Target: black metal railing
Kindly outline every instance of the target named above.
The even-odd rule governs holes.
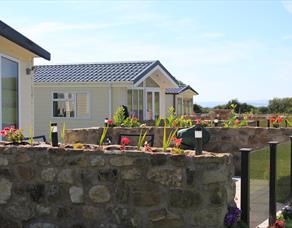
[[[280,147],[278,153],[277,151],[278,141],[271,141],[268,143],[269,147],[269,156],[265,155],[267,160],[265,163],[268,167],[259,167],[259,169],[263,170],[263,174],[261,175],[266,176],[262,179],[268,180],[268,185],[265,181],[264,191],[268,193],[268,205],[264,205],[262,206],[267,207],[269,226],[271,226],[275,223],[276,219],[276,215],[277,209],[276,205],[277,199],[277,186],[284,183],[279,183],[279,179],[285,179],[285,194],[287,190],[287,192],[290,197],[292,196],[292,136],[290,136],[290,147],[285,143]],[[241,158],[241,205],[240,205],[242,213],[241,216],[241,220],[250,227],[251,221],[250,215],[251,205],[250,201],[251,199],[251,181],[250,164],[251,154],[258,153],[249,148],[240,148]],[[277,177],[277,168],[281,168],[280,165],[277,167],[277,163],[281,164],[279,160],[277,162],[277,153],[282,154],[282,161],[283,159],[283,145],[285,146],[285,159],[290,156],[290,162],[285,161],[286,166],[290,166],[289,173],[286,169],[285,174],[281,173],[278,173],[278,180]],[[264,174],[264,169],[267,169],[267,175]]]

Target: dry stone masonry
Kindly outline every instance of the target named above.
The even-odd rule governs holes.
[[[113,151],[104,153],[100,152],[55,148],[15,146],[0,146],[0,227],[18,228],[22,227],[33,228],[90,228],[149,227],[169,228],[176,227],[199,227],[218,228],[223,227],[223,221],[229,204],[234,204],[234,184],[232,180],[233,172],[232,157],[228,154],[220,154],[206,153],[200,156],[173,155],[162,153],[153,154],[140,152],[127,152]]]

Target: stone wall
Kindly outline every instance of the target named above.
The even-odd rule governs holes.
[[[223,227],[223,222],[228,206],[234,204],[234,184],[232,180],[233,172],[232,158],[230,154],[218,154],[206,153],[201,156],[172,155],[163,153],[154,154],[139,152],[127,152],[113,151],[104,153],[95,151],[56,148],[15,146],[0,146],[0,228],[16,228],[20,227],[37,228],[44,228],[123,227],[157,227],[161,228],[182,227]]]
[[[254,149],[259,149],[267,146],[269,141],[274,140],[281,142],[289,141],[289,136],[292,135],[292,128],[264,128],[254,127],[232,128],[225,128],[217,127],[215,128],[207,128],[211,135],[210,142],[205,147],[206,150],[215,152],[232,153],[238,152],[241,147],[250,147]],[[65,142],[71,144],[81,142],[79,143],[96,144],[101,135],[103,128],[85,128],[81,129],[66,129]],[[109,128],[108,135],[112,137],[112,144],[118,144],[119,134],[140,134],[141,128],[123,128],[117,127],[115,128]],[[163,131],[163,127],[148,127],[143,129],[144,133],[146,128],[149,134],[155,135],[154,144],[155,147],[162,147]],[[130,138],[130,142],[132,145],[136,145],[135,138]],[[166,133],[168,133],[173,129],[168,128]]]
[[[283,142],[289,140],[289,136],[292,135],[292,128],[265,128],[253,127],[231,128],[225,128],[218,127],[214,128],[207,128],[211,135],[210,142],[205,146],[204,150],[215,152],[232,153],[234,156],[234,161],[237,175],[240,173],[240,156],[239,149],[245,147],[249,147],[253,149],[259,149],[268,146],[268,142],[272,140]],[[102,132],[102,128],[88,128],[84,129],[72,129],[66,131],[66,143],[75,143],[77,142],[97,144],[96,143]],[[141,128],[110,128],[108,133],[112,138],[113,143],[117,144],[119,134],[140,134]],[[163,131],[163,127],[147,127],[149,134],[155,134],[154,146],[158,147],[162,147]],[[130,138],[132,145],[135,145],[135,140]],[[171,128],[167,130],[170,132]]]

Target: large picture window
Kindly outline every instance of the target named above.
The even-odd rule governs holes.
[[[128,108],[129,114],[136,116],[139,120],[143,120],[143,90],[128,90]]]
[[[1,79],[2,89],[1,87],[2,93],[2,128],[4,127],[13,126],[18,127],[18,69],[19,67],[17,62],[12,60],[5,57],[1,57]]]
[[[88,118],[89,116],[89,97],[88,93],[82,92],[75,93],[67,92],[54,92],[53,95],[53,117],[57,117],[76,118]]]

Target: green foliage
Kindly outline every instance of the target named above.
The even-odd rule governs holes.
[[[126,127],[139,127],[141,124],[136,117],[130,117],[126,118],[122,123],[121,126]]]
[[[176,81],[178,81],[178,85],[181,87],[187,86],[186,85],[186,84],[179,80]]]
[[[6,133],[4,137],[8,140],[8,141],[20,143],[23,141],[24,137],[23,133],[23,129],[16,129],[12,128],[5,130],[6,128],[3,129],[7,132]]]
[[[292,220],[290,219],[289,219],[285,221],[285,228],[292,228]]]
[[[164,121],[164,125],[163,138],[163,151],[165,151],[166,152],[168,147],[170,146],[171,141],[174,137],[175,136],[178,129],[175,129],[171,130],[170,134],[167,137],[167,131],[166,127],[167,127],[166,121]]]
[[[292,114],[292,97],[288,98],[274,98],[271,100],[269,102],[268,108],[270,113],[287,113]]]
[[[103,143],[108,130],[108,127],[104,127],[103,130],[101,137],[99,141],[99,146],[102,146]]]
[[[50,121],[48,126],[49,132],[49,141],[51,144],[52,140],[52,132],[51,123]]]
[[[162,119],[163,118],[159,117],[155,120],[155,126],[158,127],[159,127]]]
[[[138,141],[137,148],[139,151],[141,148],[143,144],[144,146],[144,144],[146,140],[146,136],[148,132],[147,129],[143,135],[143,130],[141,130]]]
[[[65,134],[66,128],[66,124],[64,121],[61,132],[61,137],[62,143],[65,143]]]
[[[228,103],[224,105],[220,105],[213,107],[216,109],[233,109],[233,107],[235,107],[234,110],[236,113],[241,113],[252,112],[257,109],[255,106],[247,104],[248,103],[242,103],[237,100],[238,99],[233,99],[229,101],[228,102]]]
[[[197,104],[193,104],[193,111],[196,113],[203,113],[203,107]]]
[[[181,116],[177,118],[176,117],[175,122],[177,127],[190,127],[194,124],[192,124],[192,120],[191,119],[187,119],[183,116]]]
[[[28,142],[31,146],[33,142],[33,132],[32,125],[30,125],[29,132]]]
[[[117,126],[121,126],[125,119],[125,116],[124,109],[122,106],[118,108],[115,113],[113,117],[115,125]]]
[[[235,125],[235,121],[237,120],[237,116],[235,111],[237,106],[237,105],[232,103],[229,107],[232,109],[231,112],[231,117],[225,122],[224,122],[223,126],[227,128],[228,127],[234,127]]]
[[[260,106],[262,107],[258,107],[258,113],[261,114],[268,114],[269,112],[269,108],[264,106]]]
[[[171,152],[173,153],[171,154],[178,155],[184,154],[184,150],[180,148],[175,147],[171,149],[173,150]]]
[[[168,121],[164,122],[165,125],[166,123],[168,127],[173,127],[174,125],[174,121],[175,123],[176,117],[175,110],[173,106],[172,106],[168,108],[168,115],[166,119]]]

